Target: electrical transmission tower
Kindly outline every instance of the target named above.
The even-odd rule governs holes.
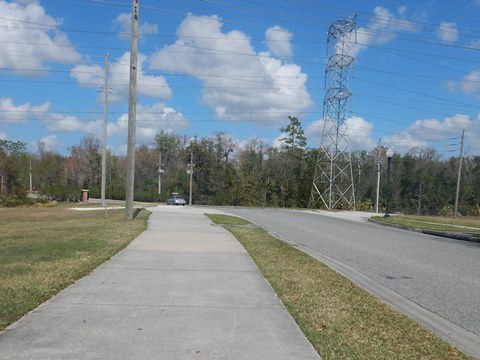
[[[330,26],[327,39],[328,57],[325,73],[326,91],[324,102],[323,116],[324,124],[319,152],[310,199],[310,207],[325,207],[329,209],[342,208],[355,209],[355,202],[353,176],[349,143],[346,132],[347,128],[346,119],[351,92],[348,88],[349,73],[354,60],[350,53],[350,39],[356,27],[355,16],[343,20],[339,20]]]

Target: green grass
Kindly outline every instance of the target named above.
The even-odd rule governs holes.
[[[51,207],[0,208],[0,276],[0,329],[4,328],[63,289],[88,273],[122,249],[145,229],[149,213],[143,209],[133,221],[124,220],[124,210],[109,210],[107,220],[103,211],[76,211],[68,210],[66,205]]]
[[[242,227],[235,218],[216,215],[207,215],[216,223],[224,225],[243,245],[317,351],[325,360],[333,359],[471,359],[407,317],[393,310],[365,291],[315,259],[279,240],[260,228]]]
[[[247,220],[242,218],[226,215],[215,214],[211,214],[213,215],[207,214],[208,217],[217,224],[221,224],[222,226],[229,225],[247,225],[251,223]]]
[[[449,231],[452,232],[464,232],[478,234],[480,235],[480,220],[472,218],[464,219],[466,218],[459,218],[455,219],[446,217],[418,216],[397,215],[386,218],[382,216],[372,217],[371,219],[375,221],[381,222],[423,230]]]

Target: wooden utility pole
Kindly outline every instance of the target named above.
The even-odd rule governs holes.
[[[33,189],[32,174],[32,160],[30,156],[29,163],[29,194],[31,194],[33,193]]]
[[[132,17],[131,40],[130,69],[129,94],[129,107],[128,130],[127,161],[126,198],[125,218],[129,220],[133,219],[134,184],[135,170],[135,154],[136,146],[135,142],[136,130],[136,105],[137,71],[138,32],[138,22],[139,0],[132,0]]]
[[[193,176],[193,149],[191,152],[191,157],[189,173],[190,177],[189,182],[189,205],[192,205],[192,194]]]
[[[454,211],[453,215],[454,219],[456,219],[458,206],[458,201],[460,188],[461,174],[463,158],[464,138],[465,130],[462,131],[461,142],[460,155],[458,172],[457,179],[456,193],[455,200]]]
[[[104,92],[104,120],[103,124],[102,145],[102,167],[101,190],[101,197],[102,207],[106,208],[105,196],[106,178],[106,158],[107,136],[108,114],[108,104],[109,82],[108,76],[109,74],[109,56],[108,51],[105,59],[104,82],[103,90]]]
[[[379,213],[379,202],[380,182],[380,178],[381,158],[381,138],[379,138],[379,140],[377,150],[377,179],[376,196],[375,209],[375,213]]]

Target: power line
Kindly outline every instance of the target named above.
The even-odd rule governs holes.
[[[392,75],[392,77],[410,77],[410,80],[419,81],[425,84],[430,83],[425,80],[432,79],[447,80],[452,79],[447,77],[444,78],[421,74],[411,74],[399,72],[395,73],[387,70],[362,68],[361,64],[357,68],[363,71],[368,71],[372,73]],[[209,85],[205,86],[195,86],[195,88],[214,89],[243,89],[247,90],[252,89],[256,89],[261,90],[270,88],[266,87],[232,86],[233,87]],[[377,46],[377,48],[386,49],[386,52],[390,51],[390,55],[391,53],[403,51],[403,54],[410,54],[421,55],[423,61],[425,57],[432,56],[426,52],[422,53],[412,51],[412,49],[402,50],[401,49],[395,50],[390,47]],[[166,74],[166,76],[177,77],[183,76],[188,77],[194,76],[214,77],[230,78],[234,78],[220,74]],[[260,79],[262,75],[253,75],[249,76],[236,76],[236,81],[241,81],[250,82],[254,84],[258,83],[254,80]],[[461,102],[450,102],[450,99],[439,97],[435,97],[436,103],[442,103],[443,106],[449,105],[450,106],[463,106]],[[475,60],[471,60],[466,57],[462,58],[444,55],[440,55],[435,59],[447,59],[453,61],[461,61],[470,62],[476,64]],[[100,4],[101,2],[107,6],[111,5],[115,7],[127,5],[125,3],[121,3],[117,1],[96,1]],[[212,54],[219,49],[199,48],[194,48],[197,50],[204,50],[196,53],[200,54]],[[295,45],[306,43],[314,44],[315,43],[320,43],[320,41],[310,37],[313,40],[295,41],[290,42]],[[453,68],[447,65],[444,69],[461,72],[463,74],[469,73],[463,69],[462,70]],[[117,34],[113,32],[95,32],[88,32],[91,34],[102,34],[109,36]],[[182,88],[187,85],[172,83],[169,87],[176,88]],[[310,92],[318,92],[320,89],[313,87],[307,87],[305,89]],[[165,38],[174,36],[166,35],[152,35],[152,37],[149,36],[145,37],[151,39],[155,36]],[[379,101],[372,97],[364,96],[358,93],[358,97],[363,96],[364,99],[368,99],[372,101]],[[238,56],[241,52],[229,51],[228,56]],[[277,17],[289,14],[278,10],[275,17]],[[256,4],[260,4],[260,1],[242,1],[242,3]],[[152,72],[144,72],[143,74],[148,76],[151,75],[155,76],[159,74]],[[436,65],[441,61],[431,61],[429,62],[423,62],[431,65]],[[53,69],[49,71],[55,74],[63,72],[61,70]],[[402,106],[401,102],[390,101],[390,104]],[[320,76],[309,76],[309,80],[323,78]],[[419,60],[419,56],[409,57],[410,60],[415,61]],[[322,56],[322,60],[309,62],[312,64],[320,64],[323,60]],[[380,81],[376,85],[382,84],[381,86],[389,85],[384,81]],[[435,107],[434,111],[430,113],[442,114],[438,111],[438,107]],[[192,39],[206,39],[210,37],[194,37],[193,35]],[[244,39],[245,41],[249,40],[253,41],[262,40],[264,39],[257,39],[254,38],[250,39]],[[81,85],[96,86],[99,84],[92,83],[87,84],[83,84]],[[305,6],[304,7],[303,11],[307,12],[312,10]],[[407,40],[409,44],[419,43],[415,40],[411,41]],[[428,109],[422,109],[419,107],[414,109],[416,110],[428,111]],[[61,31],[63,30],[61,26],[57,27],[54,29]],[[473,84],[478,83],[472,79],[469,83]],[[120,47],[115,49],[124,51],[126,49]],[[231,41],[240,41],[240,39],[232,38]],[[217,2],[217,6],[221,6],[223,2]],[[248,10],[248,7],[242,6],[244,11]],[[48,82],[38,81],[38,83],[51,83],[53,82]],[[217,37],[211,37],[212,41],[219,38]],[[41,29],[42,25],[37,25],[37,29]],[[14,82],[15,80],[4,79],[7,81]],[[125,73],[117,72],[116,75],[120,75]],[[296,87],[289,85],[293,88],[304,88],[302,87]],[[234,5],[233,8],[238,8],[238,5]],[[88,47],[83,46],[82,49],[86,49]],[[473,106],[472,108],[477,109],[478,107]],[[404,92],[404,88],[399,90]],[[418,100],[408,100],[411,101],[420,101]],[[102,47],[97,47],[98,49],[102,49]],[[294,37],[298,37],[296,33]],[[298,58],[299,62],[302,58]],[[122,86],[122,84],[118,84],[118,86]],[[287,9],[287,6],[282,8]],[[258,82],[260,85],[263,82]],[[288,83],[283,85],[288,86]],[[303,3],[300,1],[296,3]],[[302,18],[300,15],[298,19]],[[22,71],[17,69],[13,70]],[[416,93],[415,96],[420,94]],[[433,25],[431,29],[434,29]],[[370,48],[374,48],[371,45]],[[225,52],[224,55],[228,55]],[[56,82],[59,84],[62,82]],[[41,73],[40,69],[38,72]],[[272,16],[271,18],[276,18]],[[227,23],[229,22],[221,21]]]
[[[186,15],[191,11],[186,11],[184,12],[144,5],[141,7],[149,10],[174,13]],[[296,24],[306,25],[305,20],[312,22],[312,26],[319,27],[317,26],[325,22],[319,22],[316,18],[298,17],[301,21]],[[84,32],[102,34],[115,34],[115,33],[103,31],[101,32],[94,32],[90,30],[86,30],[66,28],[61,28],[62,31],[69,32]],[[38,23],[15,19],[0,17],[0,19],[7,19],[11,21],[16,21],[24,23],[33,24],[42,26],[53,27],[52,25]],[[373,31],[377,34],[385,36],[393,33],[388,31],[374,30],[367,28],[363,28],[363,31],[371,32]],[[341,9],[344,11],[351,13],[361,13],[366,16],[371,17],[372,13],[362,12],[357,9]],[[437,29],[434,24],[422,23],[429,25],[419,29],[421,30],[430,31]],[[248,10],[252,9],[230,4],[216,2],[226,7],[242,8]],[[223,20],[221,22],[258,27],[258,25],[235,22],[231,22],[227,20]],[[432,42],[432,38],[416,37],[410,36],[410,39]],[[257,17],[261,19],[270,19],[271,15],[278,14],[270,8],[269,11],[264,12],[270,16],[268,17]],[[102,1],[98,0],[97,3],[101,3],[126,5],[123,3],[112,1]],[[281,13],[288,21],[296,17],[290,13]],[[378,14],[374,16],[382,20],[391,20],[390,18],[386,18]],[[456,44],[447,44],[438,41],[434,43],[442,45],[460,46]],[[309,4],[315,6],[326,7],[316,4],[309,3],[305,1],[301,1],[301,3]],[[463,34],[463,36],[470,36],[475,40],[478,36],[474,34],[473,35]],[[407,35],[395,34],[396,38],[399,39]],[[198,16],[208,19],[218,21],[218,19],[213,19],[207,16]],[[418,29],[421,22],[416,21],[415,25]],[[258,13],[258,8],[256,12],[250,12],[248,16],[253,17],[252,13]],[[312,37],[311,34],[300,34],[303,36]],[[395,20],[394,21],[400,22],[405,20]],[[339,8],[330,7],[338,10]],[[273,30],[276,31],[285,31],[283,30]],[[236,13],[234,14],[238,16],[240,14]],[[465,47],[469,48],[466,44]]]
[[[356,80],[358,80],[369,83],[382,86],[385,87],[398,90],[409,93],[426,97],[442,101],[445,100],[449,101],[450,103],[459,105],[467,107],[474,109],[480,109],[480,106],[475,105],[449,99],[447,99],[440,97],[423,93],[421,92],[403,88],[396,86],[388,84],[381,83],[376,81],[364,79],[364,78],[355,77]]]

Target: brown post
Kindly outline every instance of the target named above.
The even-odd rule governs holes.
[[[82,202],[88,202],[88,196],[89,190],[87,189],[83,189],[81,190],[82,192]]]

